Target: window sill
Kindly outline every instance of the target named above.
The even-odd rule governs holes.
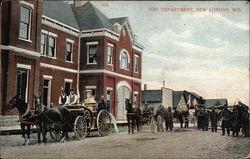
[[[43,57],[50,58],[51,59],[55,59],[56,60],[58,58],[54,57],[53,57],[45,55],[40,55]]]
[[[87,63],[87,65],[96,65],[98,63]]]
[[[113,64],[106,64],[109,66],[113,67]]]
[[[131,71],[129,69],[123,68],[119,68],[122,70],[127,71]]]
[[[73,61],[68,61],[66,60],[67,63],[69,63],[73,64]]]
[[[19,41],[20,40],[31,43],[33,42],[29,39],[26,39],[19,37]]]

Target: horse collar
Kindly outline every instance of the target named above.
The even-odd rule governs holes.
[[[20,116],[20,120],[21,119],[29,113],[29,105],[28,105],[24,114]]]

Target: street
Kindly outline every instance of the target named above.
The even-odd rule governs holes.
[[[194,128],[184,129],[174,128],[173,132],[169,132],[151,133],[148,128],[143,129],[142,133],[138,133],[131,135],[127,135],[126,128],[122,127],[120,133],[114,133],[106,137],[100,137],[97,135],[88,137],[81,141],[71,138],[70,140],[63,143],[58,143],[50,141],[45,145],[39,145],[35,144],[36,140],[35,134],[32,135],[31,144],[28,146],[21,146],[23,140],[20,135],[1,136],[1,158],[23,158],[27,159],[36,158],[67,158],[106,159],[112,159],[110,158],[119,159],[119,158],[126,159],[135,159],[172,158],[210,158],[223,159],[228,158],[237,159],[249,155],[250,145],[249,138],[245,138],[242,134],[238,137],[226,136],[221,136],[221,130],[216,133],[212,133],[209,131],[200,131]]]

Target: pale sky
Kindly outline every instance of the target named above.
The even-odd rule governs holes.
[[[113,1],[110,2],[100,1],[91,2],[110,18],[117,17],[128,16],[132,27],[133,32],[137,35],[138,42],[145,47],[142,59],[142,85],[147,84],[149,89],[160,89],[162,86],[162,81],[166,80],[166,87],[176,90],[186,90],[195,92],[207,99],[212,98],[227,98],[230,105],[237,99],[249,105],[249,11],[249,3],[231,1],[225,2],[221,1],[203,2],[161,2],[119,1],[121,2]],[[160,11],[156,12],[148,11],[151,7],[162,8],[193,8],[193,12],[164,12]],[[197,12],[195,8],[228,8],[229,12]],[[231,8],[240,8],[241,12],[233,12]]]

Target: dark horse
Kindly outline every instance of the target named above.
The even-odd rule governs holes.
[[[63,142],[67,133],[73,129],[73,123],[72,116],[70,112],[67,108],[62,106],[58,106],[51,108],[44,107],[41,103],[39,103],[40,100],[37,96],[36,99],[35,110],[36,110],[38,114],[36,118],[37,120],[37,124],[39,125],[40,131],[41,133],[42,131],[43,139],[42,143],[46,143],[46,134],[48,130],[48,125],[57,125],[57,126],[62,128],[63,133],[62,135],[61,142]],[[38,139],[40,140],[40,133]]]
[[[23,144],[23,145],[27,145],[29,144],[30,136],[30,131],[31,125],[35,124],[35,120],[25,120],[32,116],[31,110],[27,103],[26,103],[16,95],[15,96],[11,98],[11,99],[8,103],[4,109],[4,110],[8,112],[16,107],[19,113],[19,121],[21,121],[20,124],[22,135],[22,136],[25,140]],[[27,135],[27,139],[26,137]]]

